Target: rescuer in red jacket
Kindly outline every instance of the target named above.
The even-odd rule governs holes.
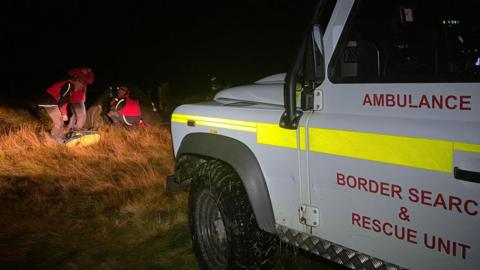
[[[81,67],[79,68],[75,68],[68,71],[69,78],[79,78],[85,82],[85,86],[77,91],[72,92],[69,98],[69,104],[72,114],[72,116],[67,127],[67,130],[79,130],[83,128],[85,124],[86,120],[86,110],[85,106],[87,86],[93,83],[95,78],[94,74],[91,68],[87,67]]]
[[[141,116],[141,109],[139,100],[131,98],[130,94],[130,90],[128,86],[120,86],[116,88],[116,97],[111,100],[110,106],[110,110],[107,115],[112,121],[115,125],[126,126],[124,127],[132,126],[136,126],[142,123]]]
[[[64,124],[62,115],[66,115],[66,107],[70,97],[72,93],[81,89],[85,87],[86,83],[80,77],[76,77],[78,78],[72,79],[64,80],[57,82],[50,86],[41,98],[40,98],[38,106],[44,108],[51,119],[53,123],[53,127],[50,132],[53,139],[60,143],[64,143]]]

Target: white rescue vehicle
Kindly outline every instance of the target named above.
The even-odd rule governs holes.
[[[168,183],[190,187],[189,218],[194,248],[201,267],[205,269],[260,269],[271,268],[278,239],[353,269],[480,269],[480,26],[478,1],[342,0],[321,0],[289,72],[264,78],[251,85],[236,87],[219,92],[212,101],[179,106],[172,115],[172,131],[176,166],[175,175]]]

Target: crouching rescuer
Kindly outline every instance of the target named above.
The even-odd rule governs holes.
[[[71,94],[79,89],[85,87],[86,83],[80,78],[79,77],[72,79],[59,81],[50,86],[44,94],[39,101],[38,106],[45,108],[45,109],[53,123],[53,127],[50,132],[53,139],[60,143],[64,143],[64,125],[62,115],[66,115],[66,108],[68,100]]]
[[[116,96],[114,96],[110,103],[110,109],[107,115],[110,118],[114,125],[127,127],[132,126],[137,126],[142,124],[140,103],[139,100],[132,98],[130,94],[130,90],[128,86],[117,86],[116,89]]]

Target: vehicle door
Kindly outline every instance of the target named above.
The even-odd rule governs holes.
[[[435,6],[429,1],[355,1],[340,1],[333,12],[332,20],[322,35],[326,65],[326,78],[315,90],[315,105],[311,114],[305,114],[304,123],[306,128],[309,205],[319,208],[319,224],[311,228],[314,235],[365,254],[411,269],[476,269],[480,263],[480,56],[480,25],[474,16],[480,5],[473,1],[435,1]]]

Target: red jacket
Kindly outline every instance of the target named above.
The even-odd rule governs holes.
[[[47,89],[47,93],[60,105],[67,102],[67,98],[73,91],[75,87],[72,81],[70,80],[63,80],[65,81],[60,81],[55,83]],[[62,88],[64,88],[63,92]]]
[[[75,87],[72,81],[70,80],[63,80],[65,81],[60,81],[55,83],[47,89],[47,92],[50,97],[55,101],[60,108],[62,115],[67,115],[67,103],[70,96],[73,92]],[[42,103],[44,103],[41,105],[47,105],[52,102],[49,101],[44,99]]]
[[[80,78],[88,85],[92,84],[93,83],[95,79],[95,75],[94,74],[90,68],[85,67],[83,68],[75,68],[68,71],[68,74],[70,78]],[[86,90],[87,92],[86,85],[84,88],[80,89],[77,91],[73,92],[70,96],[69,102],[78,104],[79,103],[85,103],[86,99]]]
[[[111,107],[112,109],[121,113],[126,116],[141,116],[141,111],[140,104],[139,100],[135,100],[130,98],[131,97],[126,96],[126,97],[120,99],[116,99],[111,102]]]
[[[69,101],[71,103],[77,104],[80,103],[85,103],[86,99],[86,86],[76,91],[74,91],[70,94]]]
[[[85,83],[89,85],[93,83],[95,79],[95,76],[91,69],[92,68],[83,67],[85,68],[75,68],[68,71],[68,75],[70,78],[74,78],[77,77],[82,78]]]

